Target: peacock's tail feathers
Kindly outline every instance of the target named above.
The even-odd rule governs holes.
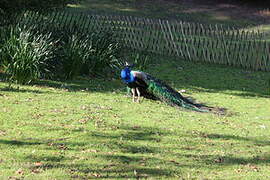
[[[138,87],[140,92],[141,96],[145,96],[143,97],[154,100],[159,100],[166,103],[167,104],[173,106],[180,107],[192,110],[199,112],[209,112],[220,115],[224,115],[227,114],[227,110],[223,108],[213,107],[211,107],[201,104],[194,103],[190,100],[182,96],[181,94],[165,83],[158,79],[153,77],[146,73],[145,74],[144,72],[145,76],[144,80],[147,85],[147,87]],[[127,90],[128,94],[132,94],[131,92],[131,88],[127,87]]]
[[[159,99],[164,102],[172,106],[182,107],[188,109],[200,112],[208,112],[208,109],[204,108],[202,108],[198,105],[193,103],[187,99],[182,96],[182,95],[166,84],[160,80],[153,77],[147,74],[147,77],[146,82],[148,85],[147,91],[152,94]]]

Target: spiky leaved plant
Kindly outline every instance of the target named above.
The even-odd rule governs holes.
[[[91,46],[89,43],[87,37],[86,39],[82,39],[79,34],[74,34],[70,36],[69,36],[62,46],[62,66],[63,74],[65,79],[73,79],[77,76],[82,74],[82,69],[85,64],[91,53]]]
[[[2,45],[0,54],[1,64],[3,71],[7,76],[8,81],[11,83],[13,82],[21,84],[27,84],[41,77],[42,73],[48,72],[49,70],[46,63],[53,55],[55,49],[54,45],[54,41],[50,38],[50,34],[41,34],[35,33],[29,28],[21,28],[18,26],[11,26],[6,29],[1,31],[0,33],[5,34],[5,38],[2,41]]]
[[[105,32],[95,32],[91,33],[88,37],[88,41],[91,46],[91,55],[87,62],[86,63],[86,67],[88,67],[89,74],[92,75],[102,75],[106,74],[106,70],[110,69],[111,70],[117,68],[121,64],[120,59],[121,53],[122,51],[121,46],[117,39],[116,35],[111,32]]]

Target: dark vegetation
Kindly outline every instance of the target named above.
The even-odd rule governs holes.
[[[270,6],[270,2],[265,0],[203,0],[197,3],[206,4],[218,4],[223,3],[236,4],[246,6],[256,5],[256,7],[265,7],[265,5],[266,5]],[[184,0],[166,0],[169,1],[174,1],[180,3]]]
[[[121,55],[119,43],[115,41],[112,33],[108,32],[92,32],[89,34],[75,32],[71,33],[67,26],[59,30],[51,28],[49,33],[46,29],[40,29],[36,25],[28,27],[21,25],[15,25],[13,26],[3,27],[0,29],[1,43],[1,48],[0,55],[1,59],[0,64],[1,71],[5,73],[9,82],[14,82],[22,84],[27,84],[34,80],[41,78],[48,78],[73,79],[79,75],[92,76],[110,74],[110,66],[119,64],[118,59]]]
[[[45,0],[47,1],[39,0],[1,0],[0,3],[0,8],[2,12],[8,13],[12,13],[27,9],[30,10],[44,10],[49,11],[47,10],[64,7],[71,0]]]
[[[1,0],[0,3],[0,25],[3,24],[7,24],[14,23],[13,21],[16,16],[19,13],[25,10],[31,10],[43,12],[47,12],[53,9],[65,7],[70,0],[45,0],[47,1],[39,0]]]
[[[265,0],[244,0],[234,1],[230,0],[229,2],[237,2],[235,3],[239,2],[243,4],[244,5],[253,6],[255,5],[257,7],[264,7],[265,9],[265,5],[266,6],[270,7],[270,2]]]

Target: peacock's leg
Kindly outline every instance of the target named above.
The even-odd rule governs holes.
[[[134,103],[135,101],[135,95],[136,91],[135,93],[135,88],[132,88],[131,90],[132,94],[132,99]]]
[[[140,100],[140,94],[141,96],[139,89],[140,88],[136,88],[137,96],[138,96],[137,101],[139,104]]]

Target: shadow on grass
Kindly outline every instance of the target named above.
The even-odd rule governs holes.
[[[40,81],[35,83],[35,86],[40,87],[49,87],[53,88],[67,90],[65,91],[72,92],[80,91],[87,92],[109,92],[118,91],[121,84],[120,80],[103,79],[99,78],[92,78],[94,79],[86,78],[81,78],[83,79],[79,79],[71,81],[52,81],[46,80]]]
[[[39,145],[44,143],[38,142],[30,142],[24,141],[12,140],[8,140],[0,139],[0,144],[3,144],[15,146],[24,146],[35,145]]]
[[[56,158],[56,160],[51,161],[47,161],[41,166],[37,167],[33,165],[29,169],[41,169],[45,170],[52,169],[65,169],[70,176],[75,179],[96,179],[127,178],[132,178],[137,179],[151,177],[171,177],[173,174],[172,170],[164,168],[142,167],[137,166],[133,166],[126,164],[108,164],[110,165],[99,163],[101,164],[96,164],[90,161],[87,164],[83,163],[69,164],[59,162],[66,159],[62,158]],[[34,162],[39,162],[43,157],[30,157],[28,158]],[[130,158],[129,161],[134,161],[140,159],[144,158]],[[52,156],[52,157],[44,157],[50,159],[54,159],[56,157]]]
[[[6,87],[2,88],[0,88],[0,91],[6,92],[10,92],[23,93],[29,93],[40,94],[45,93],[44,91],[34,90],[27,89],[23,88]],[[48,93],[47,91],[46,93]]]
[[[57,163],[67,159],[65,156],[49,155],[41,154],[43,155],[40,155],[32,154],[28,156],[25,158],[33,162],[41,162],[45,160],[47,162],[45,166],[45,167],[49,168],[47,167],[52,167],[50,168],[55,167],[51,164],[53,163]],[[60,166],[59,168],[61,168]],[[49,165],[50,164],[52,165]]]
[[[162,141],[160,136],[168,135],[169,132],[164,132],[166,131],[158,129],[143,127],[135,127],[137,128],[129,127],[131,128],[125,127],[120,127],[120,133],[118,129],[117,133],[113,133],[95,132],[91,132],[89,135],[89,139],[97,139],[97,141],[107,142],[107,143],[103,145],[106,146],[111,149],[124,153],[139,154],[156,153],[161,150],[159,148],[146,145],[138,145],[135,143],[140,142],[152,142],[154,143]]]
[[[32,149],[34,147],[39,150],[43,149],[50,150],[55,150],[63,153],[58,153],[52,154],[48,151],[46,154],[42,153],[26,154],[23,160],[28,162],[32,162],[31,170],[36,169],[41,169],[45,170],[52,169],[64,169],[70,172],[70,176],[74,178],[85,178],[89,176],[97,178],[136,178],[159,177],[168,177],[173,176],[174,170],[167,168],[161,166],[167,163],[171,163],[165,160],[154,157],[151,155],[159,151],[159,147],[154,147],[150,145],[142,145],[138,142],[145,142],[149,143],[159,141],[158,135],[169,135],[166,131],[161,129],[149,127],[131,127],[125,126],[118,129],[119,133],[115,133],[114,131],[107,132],[93,132],[91,131],[85,136],[89,138],[88,143],[72,142],[66,139],[59,139],[43,140],[33,139],[25,141],[13,140],[1,140],[0,144],[23,146],[24,149],[28,148],[27,146]],[[80,152],[86,154],[75,163],[70,163],[75,159],[71,159],[70,156],[66,156],[66,154],[77,152],[75,157],[80,156]],[[89,151],[81,152],[88,149],[90,143],[92,147],[94,143],[98,149],[95,151]],[[99,146],[111,149],[112,152],[98,148]],[[100,158],[105,160],[100,162],[95,160],[90,160],[93,158]],[[35,164],[36,162],[42,162],[37,167]],[[154,163],[148,167],[147,163]],[[89,160],[85,160],[86,156]],[[68,161],[64,163],[63,161]]]
[[[157,141],[159,136],[163,135],[167,135],[170,133],[166,131],[156,128],[150,127],[146,127],[137,126],[133,127],[119,127],[118,131],[120,131],[120,133],[114,135],[110,134],[108,134],[98,131],[100,132],[92,132],[89,134],[92,138],[93,137],[100,139],[102,138],[111,139],[111,138],[116,139],[122,138],[122,140],[133,140],[137,141],[141,140],[148,141]]]
[[[234,140],[245,141],[250,142],[257,146],[268,146],[270,145],[270,141],[268,140],[259,140],[255,138],[244,137],[232,135],[228,135],[214,134],[209,134],[208,133],[207,138],[212,139],[219,139],[230,140]]]
[[[229,140],[240,141],[244,141],[250,143],[251,143],[256,146],[268,146],[270,145],[270,141],[268,140],[261,140],[251,137],[245,137],[234,135],[216,134],[209,134],[202,132],[198,131],[194,131],[189,133],[192,137],[197,137],[206,138],[214,140]]]
[[[32,162],[30,169],[42,169],[45,171],[49,169],[63,169],[68,172],[71,177],[76,178],[122,178],[173,177],[175,174],[180,175],[182,168],[202,168],[206,166],[213,169],[224,166],[237,165],[249,165],[270,164],[270,156],[263,156],[244,157],[233,155],[229,156],[225,155],[209,155],[200,153],[196,153],[191,149],[188,151],[178,152],[173,156],[179,156],[182,158],[190,159],[189,162],[177,162],[177,159],[171,160],[166,157],[155,156],[157,154],[168,153],[172,153],[177,149],[173,150],[170,148],[177,148],[162,145],[162,148],[158,143],[162,137],[171,135],[171,133],[164,129],[148,127],[141,127],[119,126],[116,131],[102,132],[89,131],[89,133],[85,133],[83,138],[87,137],[86,142],[73,142],[66,139],[61,139],[41,140],[33,139],[25,141],[11,140],[0,140],[0,144],[23,146],[23,148],[31,147],[36,145],[40,146],[36,149],[56,150],[54,154],[48,152],[44,154],[37,153],[33,154],[26,154],[24,160]],[[268,146],[270,141],[261,141],[251,138],[232,135],[214,134],[207,134],[199,132],[194,135],[203,138],[241,141]],[[35,165],[35,162],[41,162],[39,166]],[[76,151],[75,159],[71,158]],[[194,132],[193,135],[189,136],[192,142]],[[203,140],[198,143],[204,143]],[[185,134],[193,134],[188,132]],[[84,155],[79,154],[84,153]]]
[[[223,155],[200,155],[188,154],[183,155],[188,158],[192,158],[197,159],[195,160],[199,162],[197,163],[202,163],[206,165],[214,165],[215,167],[220,166],[240,165],[249,165],[251,166],[265,164],[270,164],[270,157],[269,155],[265,156],[264,155],[260,156],[259,155],[254,157],[238,157]],[[241,156],[240,154],[239,156]]]
[[[41,80],[31,84],[32,86],[40,88],[48,88],[59,89],[68,92],[120,92],[124,90],[124,86],[121,82],[120,80],[113,80],[94,78],[95,79],[85,78],[84,79],[80,79],[71,81],[61,81],[45,80]],[[13,86],[9,87],[8,86],[0,88],[0,91],[7,92],[29,93],[35,93],[39,94],[44,93],[49,93],[49,91],[39,90],[32,90],[27,88],[27,86],[12,84],[12,85]]]
[[[243,158],[239,157],[225,156],[221,158],[221,163],[226,164],[224,165],[237,164],[247,165],[250,164],[269,164],[270,162],[270,156],[268,155],[269,156],[253,157],[247,157],[249,158],[241,157]],[[216,159],[221,157],[213,157],[216,158]]]
[[[154,147],[150,145],[142,145],[138,142],[144,142],[148,143],[155,142],[159,139],[158,135],[168,135],[169,132],[161,129],[149,127],[133,127],[123,126],[125,127],[119,127],[117,134],[113,131],[107,132],[93,132],[91,131],[86,135],[88,143],[72,142],[65,139],[61,140],[61,139],[50,140],[49,144],[47,139],[41,143],[40,140],[31,139],[36,142],[12,141],[0,141],[0,143],[7,144],[11,144],[24,146],[41,145],[36,149],[44,149],[43,145],[46,145],[45,149],[52,150],[59,150],[63,153],[55,153],[53,156],[51,153],[41,154],[37,153],[24,156],[24,160],[32,162],[33,166],[29,169],[41,169],[45,170],[52,169],[64,169],[70,172],[70,176],[74,178],[84,178],[88,177],[103,178],[136,178],[159,177],[170,177],[174,175],[174,170],[167,168],[161,166],[167,163],[171,163],[165,160],[154,157],[151,155],[159,151],[159,147]],[[75,163],[70,163],[75,159],[71,159],[70,156],[66,156],[66,154],[73,153],[77,150],[76,157],[80,156],[80,152],[86,154]],[[87,151],[89,148],[89,144],[98,148],[96,151]],[[105,147],[113,152],[99,148],[100,146]],[[34,162],[42,162],[37,167]],[[102,159],[104,161],[96,161],[95,158]],[[147,163],[155,164],[148,166]],[[63,161],[68,161],[64,163]]]

